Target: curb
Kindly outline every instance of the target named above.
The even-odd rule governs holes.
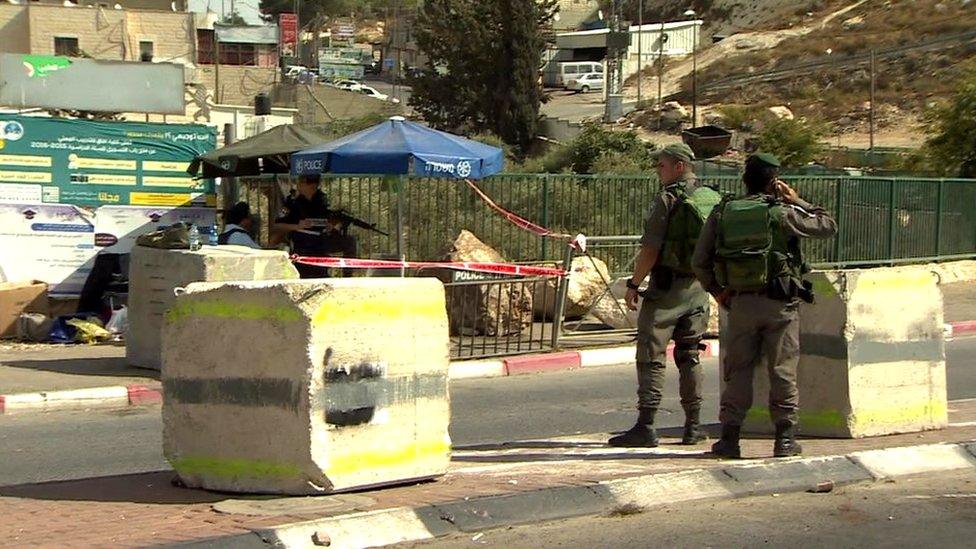
[[[625,364],[633,363],[636,352],[635,345],[622,346],[518,356],[494,360],[482,360],[456,361],[451,363],[449,375],[450,379],[460,379],[508,376]],[[701,353],[701,358],[718,358],[720,349],[718,340],[702,340],[706,347]],[[674,344],[668,347],[668,356],[673,360]]]
[[[965,334],[976,334],[976,320],[972,320],[970,321],[964,321],[945,324],[945,333],[946,337],[952,337]]]
[[[139,385],[88,388],[84,389],[0,395],[0,414],[27,411],[42,411],[80,409],[94,407],[108,407],[135,406],[157,404],[162,402],[161,388]]]
[[[842,455],[745,463],[712,469],[644,475],[583,486],[555,487],[508,495],[483,497],[412,508],[404,507],[358,513],[253,530],[261,539],[275,547],[308,547],[325,538],[333,548],[361,548],[432,539],[452,534],[481,532],[488,529],[607,513],[624,508],[644,509],[680,502],[700,501],[799,491],[830,491],[833,487],[910,475],[976,467],[976,443],[948,443],[865,451]]]

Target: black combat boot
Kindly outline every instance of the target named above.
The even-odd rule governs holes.
[[[784,457],[797,456],[802,454],[802,446],[796,441],[795,434],[795,424],[784,422],[776,424],[776,429],[774,447],[773,453],[774,457]]]
[[[700,430],[700,409],[695,409],[686,411],[686,418],[682,440],[682,445],[695,445],[708,439],[707,435]]]
[[[637,422],[631,429],[624,433],[613,437],[609,439],[608,444],[615,447],[658,447],[658,438],[655,430],[653,426],[655,410],[643,408],[639,410],[639,416]]]
[[[721,439],[711,446],[711,454],[723,458],[732,458],[736,459],[741,458],[741,451],[739,443],[740,433],[741,427],[737,425],[729,425],[723,424],[722,429]]]

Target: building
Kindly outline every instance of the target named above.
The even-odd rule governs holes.
[[[623,79],[636,74],[639,67],[646,67],[653,64],[659,56],[670,57],[677,57],[689,55],[700,45],[700,31],[703,21],[699,20],[645,24],[641,26],[633,25],[629,27],[630,38],[628,47],[624,54],[623,69]],[[547,75],[555,71],[560,63],[576,61],[604,61],[608,54],[607,41],[611,31],[607,27],[598,29],[566,32],[556,34],[556,50],[548,52],[545,68]]]
[[[215,24],[219,17],[214,13],[199,14],[172,10],[186,5],[184,1],[174,3],[150,0],[134,0],[125,4],[156,6],[166,9],[118,9],[97,5],[69,6],[39,2],[20,4],[0,3],[0,52],[81,57],[104,60],[178,63],[184,66],[187,89],[187,116],[196,121],[208,121],[211,104],[251,105],[256,94],[270,91],[278,80],[278,31],[276,26],[231,27]],[[218,49],[220,65],[216,64]]]

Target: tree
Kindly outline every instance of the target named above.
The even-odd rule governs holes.
[[[427,70],[409,79],[413,87],[411,104],[433,127],[467,133],[494,132],[524,155],[534,139],[538,128],[539,110],[543,95],[537,80],[545,44],[542,31],[551,21],[557,9],[556,0],[428,0],[420,10],[415,27],[415,41],[429,59]]]
[[[759,136],[759,150],[777,155],[784,167],[796,167],[805,165],[815,160],[824,151],[820,139],[823,134],[822,129],[803,121],[784,118],[778,118],[768,122],[763,129]]]
[[[929,110],[925,117],[930,134],[922,152],[933,171],[943,175],[970,178],[976,177],[976,68],[966,73],[961,80],[954,95],[945,103]]]

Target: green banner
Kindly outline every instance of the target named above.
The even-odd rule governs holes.
[[[193,180],[186,170],[194,156],[213,150],[216,144],[216,130],[207,126],[82,120],[0,115],[0,203],[68,204],[93,207],[104,205],[163,206],[212,206],[215,202],[213,182],[209,180]]]
[[[70,58],[61,56],[39,55],[23,55],[23,62],[30,78],[42,78],[61,70],[70,67],[72,63]]]

